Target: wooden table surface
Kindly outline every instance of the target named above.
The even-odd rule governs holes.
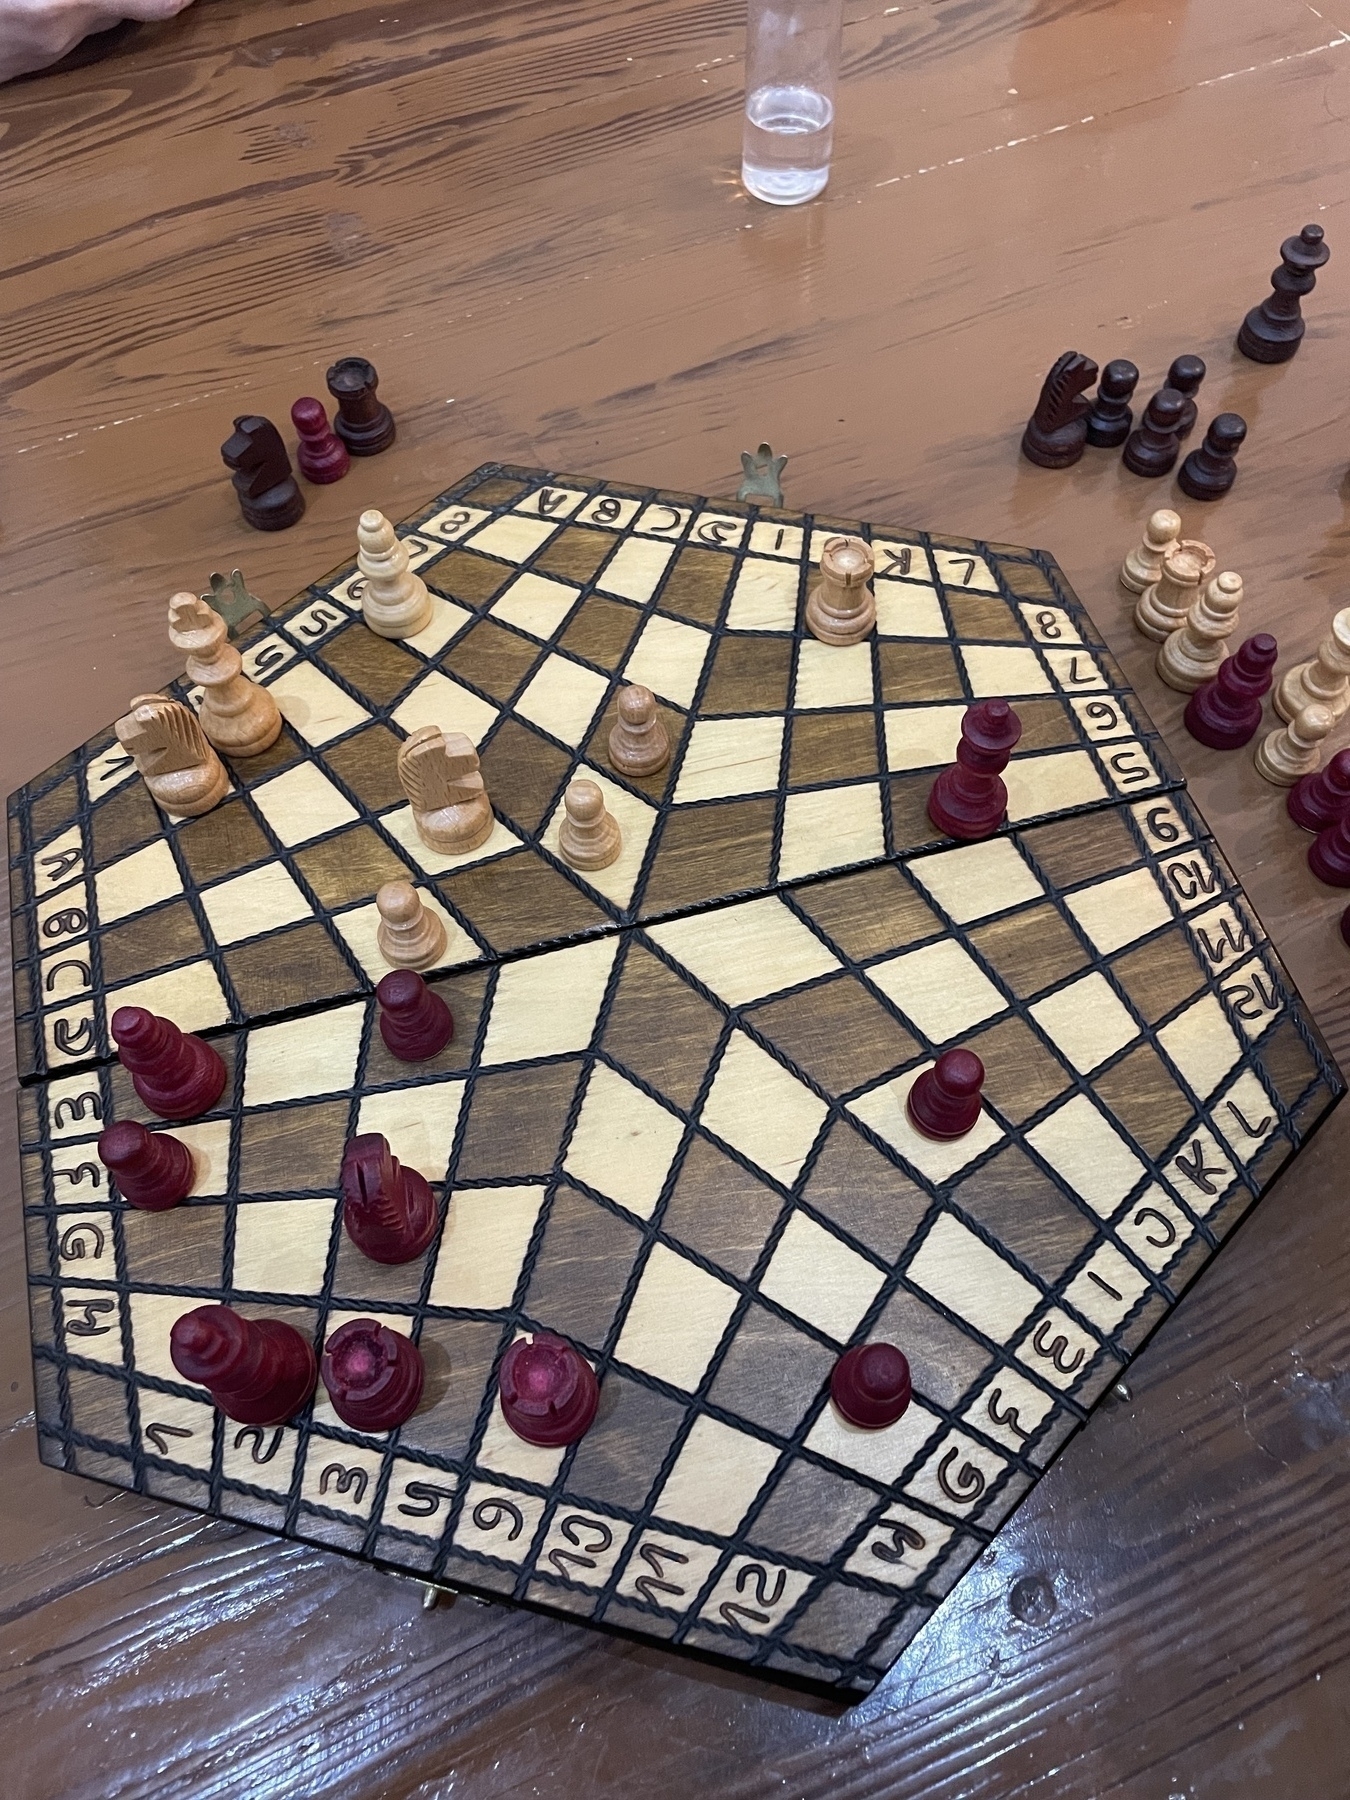
[[[1209,361],[1201,418],[1235,407],[1252,426],[1233,494],[1183,516],[1247,582],[1243,624],[1307,656],[1345,594],[1349,53],[1345,0],[848,0],[835,172],[822,201],[785,213],[748,201],[737,184],[744,19],[737,0],[271,0],[203,0],[171,25],[123,32],[102,57],[0,91],[0,215],[5,253],[0,587],[6,631],[0,749],[7,792],[176,672],[163,627],[167,594],[236,564],[275,602],[347,554],[360,507],[400,516],[482,460],[500,458],[706,492],[734,492],[740,451],[766,437],[787,453],[790,505],[1047,547],[1058,556],[1156,717],[1335,1051],[1350,1050],[1340,897],[1313,881],[1278,791],[1186,737],[1113,575],[1148,511],[1175,498],[1099,452],[1061,475],[1019,461],[1016,440],[1049,362],[1065,347],[1138,362],[1145,396],[1182,350]],[[34,1438],[11,1104],[5,1102],[0,1230],[0,1721],[5,1791],[29,1799],[339,1795],[357,1800],[535,1795],[924,1796],[926,1800],[1265,1800],[1350,1795],[1350,1362],[1344,1186],[1350,1104],[1335,1116],[1134,1365],[1131,1399],[1102,1409],[887,1680],[851,1712],[547,1619],[465,1600],[423,1614],[415,1584],[38,1467]],[[217,450],[237,412],[285,413],[339,353],[373,358],[400,426],[396,448],[310,498],[303,523],[275,537],[244,528]],[[1266,294],[1279,241],[1312,219],[1333,246],[1295,362],[1262,369],[1231,349],[1241,315]],[[1013,1584],[1031,1574],[1045,1604],[1013,1610]]]

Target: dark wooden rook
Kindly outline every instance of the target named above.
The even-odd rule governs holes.
[[[264,532],[284,529],[298,522],[305,510],[305,500],[293,475],[288,454],[277,427],[259,415],[245,415],[235,418],[233,435],[221,446],[222,459],[233,472],[233,482],[246,523]]]
[[[1087,421],[1090,407],[1083,393],[1098,379],[1098,365],[1080,352],[1067,351],[1054,363],[1043,384],[1036,407],[1021,440],[1022,454],[1039,466],[1055,469],[1067,468],[1081,459],[1087,440]]]
[[[396,434],[395,421],[388,407],[377,398],[378,373],[366,358],[347,357],[328,368],[325,384],[339,407],[333,428],[352,456],[371,456],[381,453],[393,444]]]
[[[1281,363],[1295,356],[1307,328],[1301,314],[1301,300],[1315,288],[1317,271],[1326,265],[1331,255],[1322,227],[1309,223],[1298,236],[1286,239],[1280,248],[1281,266],[1271,274],[1272,294],[1246,315],[1237,337],[1237,348],[1246,358],[1264,363]]]

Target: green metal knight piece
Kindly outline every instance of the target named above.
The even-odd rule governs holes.
[[[249,619],[270,616],[271,610],[264,601],[250,593],[246,586],[242,571],[236,568],[228,579],[220,572],[210,574],[210,591],[200,597],[228,623],[230,640],[236,639]]]
[[[740,501],[763,500],[779,508],[785,503],[780,477],[788,459],[786,455],[775,456],[769,443],[761,443],[757,452],[741,452],[743,479],[735,497]]]

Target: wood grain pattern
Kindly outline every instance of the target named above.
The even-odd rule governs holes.
[[[1209,408],[1234,407],[1253,424],[1233,494],[1203,512],[1206,536],[1247,581],[1244,629],[1274,629],[1289,655],[1311,656],[1337,603],[1345,536],[1337,263],[1308,304],[1309,338],[1292,365],[1264,371],[1231,355],[1238,319],[1264,292],[1280,238],[1317,217],[1336,245],[1347,54],[1333,19],[1294,0],[1007,0],[850,11],[836,168],[826,201],[797,215],[751,208],[734,186],[741,16],[731,5],[440,9],[269,9],[216,0],[167,27],[124,35],[113,60],[6,89],[0,145],[14,257],[4,282],[14,328],[4,410],[7,646],[1,787],[8,791],[106,722],[108,702],[174,674],[158,623],[166,595],[238,560],[273,602],[341,553],[362,505],[398,514],[509,438],[523,459],[624,470],[677,487],[732,491],[738,451],[766,432],[790,451],[788,495],[853,516],[912,517],[1054,549],[1181,759],[1199,800],[1340,1055],[1349,1019],[1333,897],[1307,875],[1303,845],[1247,762],[1193,745],[1130,631],[1114,568],[1173,485],[1136,482],[1094,455],[1062,477],[1018,465],[1013,448],[1046,365],[1067,344],[1138,361],[1149,385],[1181,348],[1207,356]],[[29,1504],[34,1473],[14,1209],[6,1208],[3,1343],[13,1423],[5,1436],[7,1676],[13,1780],[31,1794],[103,1795],[114,1767],[128,1793],[501,1793],[534,1782],[630,1798],[697,1781],[733,1796],[830,1789],[969,1800],[1173,1793],[1264,1800],[1337,1789],[1350,1699],[1337,1544],[1347,1415],[1340,1117],[1136,1366],[1133,1405],[1101,1416],[1019,1516],[1015,1540],[977,1574],[905,1679],[840,1719],[552,1623],[463,1605],[423,1617],[401,1583],[46,1474],[41,1508]],[[348,348],[370,351],[401,424],[396,448],[319,494],[296,530],[267,542],[241,528],[215,452],[231,415],[258,405],[275,417]],[[110,630],[91,643],[89,593]]]

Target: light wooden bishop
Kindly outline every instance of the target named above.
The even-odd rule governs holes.
[[[1255,754],[1255,765],[1259,774],[1274,785],[1290,787],[1320,766],[1322,742],[1334,727],[1335,721],[1329,709],[1315,702],[1304,707],[1289,723],[1270,732],[1259,745]]]
[[[876,618],[876,603],[870,583],[875,569],[872,549],[864,540],[846,535],[827,539],[820,558],[820,582],[809,594],[805,615],[807,627],[818,640],[834,646],[849,646],[861,642],[873,628]]]
[[[1143,541],[1126,555],[1119,576],[1121,586],[1131,593],[1139,594],[1159,579],[1163,556],[1180,538],[1182,527],[1180,516],[1170,509],[1158,509],[1147,520]]]
[[[204,689],[198,720],[208,741],[218,750],[232,756],[247,758],[267,750],[281,733],[283,720],[273,696],[243,673],[241,655],[229,641],[226,620],[197,595],[181,591],[170,598],[168,609],[170,642],[185,656],[187,678]]]
[[[388,519],[375,509],[364,512],[358,522],[358,569],[366,577],[361,599],[363,617],[369,628],[387,639],[413,637],[430,622],[434,605],[423,579],[409,568],[409,555]]]
[[[221,801],[230,787],[226,769],[206,739],[195,715],[187,705],[160,695],[135,696],[128,713],[116,722],[114,729],[119,742],[131,754],[155,802],[176,816],[195,817],[205,813]]]
[[[1150,640],[1160,643],[1185,623],[1186,616],[1202,585],[1214,574],[1217,560],[1209,546],[1195,540],[1181,540],[1164,554],[1158,579],[1141,593],[1134,612],[1134,627]]]
[[[478,754],[466,734],[445,731],[431,724],[414,731],[399,748],[397,774],[411,806],[417,834],[428,847],[444,854],[464,854],[484,844],[494,828],[494,817],[481,773]]]
[[[383,958],[393,967],[419,970],[433,966],[443,958],[448,937],[441,919],[427,907],[411,882],[397,880],[382,885],[375,896],[380,922],[377,932],[377,944]]]
[[[1330,632],[1320,645],[1315,659],[1293,666],[1283,677],[1274,695],[1274,706],[1280,717],[1288,721],[1311,701],[1326,706],[1336,721],[1342,717],[1350,704],[1350,607],[1333,615]]]
[[[1184,625],[1169,635],[1161,647],[1155,665],[1162,680],[1177,691],[1192,692],[1214,677],[1227,654],[1227,639],[1235,633],[1244,585],[1238,573],[1227,571],[1214,576],[1188,610]]]

